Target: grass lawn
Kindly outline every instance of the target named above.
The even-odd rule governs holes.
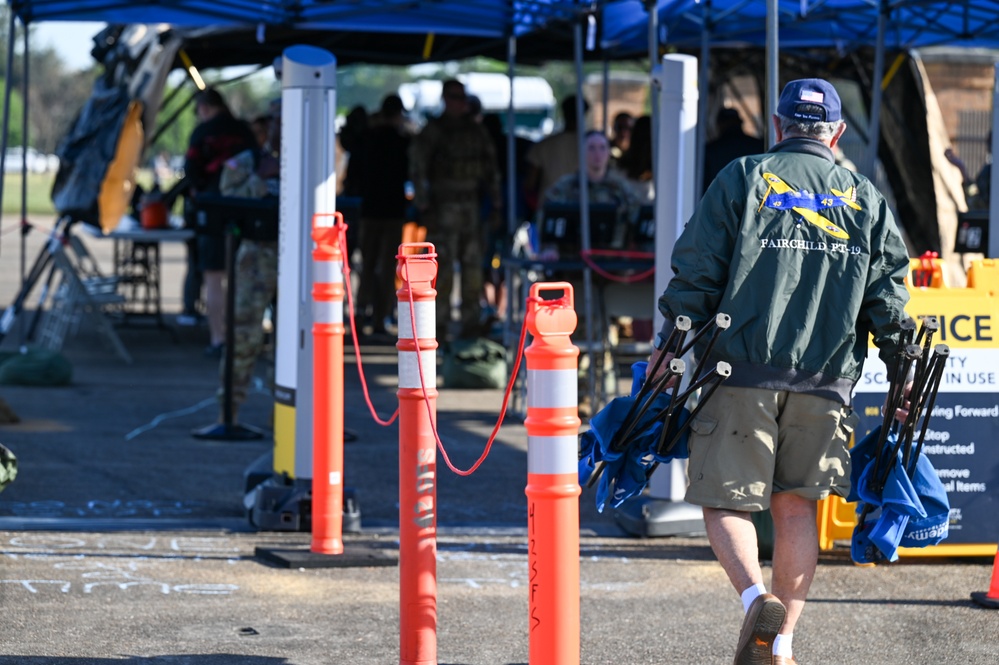
[[[56,213],[51,200],[51,190],[55,177],[55,172],[40,174],[28,174],[26,197],[28,215],[53,215]],[[4,178],[2,213],[8,215],[19,215],[21,211],[21,194],[22,178],[20,173],[7,173]],[[136,180],[138,184],[147,189],[151,187],[153,180],[152,172],[148,169],[139,169],[136,173]]]
[[[27,215],[51,215],[55,213],[50,196],[52,184],[55,177],[55,172],[41,174],[28,174],[26,194],[27,210]],[[21,211],[21,199],[22,177],[20,173],[9,173],[4,176],[2,213],[19,215]]]

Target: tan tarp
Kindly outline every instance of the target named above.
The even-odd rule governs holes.
[[[964,287],[966,283],[966,269],[962,262],[962,256],[954,253],[958,212],[968,210],[962,185],[962,174],[945,156],[946,149],[951,147],[949,136],[939,104],[922,61],[914,53],[913,61],[923,86],[930,160],[936,204],[936,214],[938,230],[940,237],[941,257],[945,263],[944,281],[947,287]]]

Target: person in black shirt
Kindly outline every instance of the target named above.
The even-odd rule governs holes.
[[[198,93],[195,99],[195,109],[199,122],[191,135],[185,158],[185,178],[190,182],[186,197],[188,216],[196,211],[196,196],[207,193],[218,193],[221,174],[226,160],[247,149],[256,149],[257,141],[248,124],[234,117],[218,90],[209,88]],[[201,273],[205,289],[205,307],[209,323],[210,345],[206,350],[206,355],[220,357],[225,335],[225,240],[221,237],[203,234],[196,237],[193,266],[190,251],[188,271],[184,292],[185,314],[191,314],[200,289],[196,275],[192,278],[192,268]]]
[[[702,194],[706,190],[719,172],[733,160],[739,157],[761,153],[765,150],[762,139],[745,134],[742,128],[742,118],[737,108],[721,108],[716,118],[717,136],[705,145]]]
[[[359,287],[359,312],[364,316],[369,308],[373,336],[386,336],[385,320],[391,313],[395,300],[395,282],[396,256],[406,218],[406,210],[410,204],[406,196],[406,186],[409,170],[408,152],[411,138],[403,111],[403,103],[397,95],[388,95],[383,100],[380,111],[364,137],[359,183],[362,200],[359,242],[363,262]],[[351,167],[358,167],[352,154]]]

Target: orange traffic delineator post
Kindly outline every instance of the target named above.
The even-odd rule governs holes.
[[[334,213],[331,220],[329,215],[317,215],[313,218],[312,237],[315,244],[312,252],[313,266],[313,439],[312,528],[311,552],[324,554],[339,554],[343,552],[342,529],[343,491],[344,394],[343,303],[344,299],[343,256],[338,243],[338,236],[344,223],[341,213]]]
[[[578,431],[580,426],[577,396],[578,349],[569,339],[577,325],[572,286],[564,282],[532,284],[526,310],[526,325],[534,340],[525,352],[527,367],[527,415],[525,422],[528,439],[528,483],[525,490],[528,500],[529,630],[529,661],[531,665],[578,665],[580,658],[580,602],[579,535]],[[564,296],[555,300],[541,300],[541,292],[562,291]]]
[[[346,226],[341,213],[316,213],[312,220],[313,260],[313,327],[313,415],[311,524],[312,536],[309,550],[258,547],[255,551],[256,556],[282,566],[294,568],[370,567],[395,565],[395,558],[369,546],[354,543],[346,548],[342,536],[343,519],[344,473],[343,451],[344,435],[344,355],[343,348],[344,263]]]
[[[972,592],[971,597],[974,602],[984,607],[991,609],[999,609],[999,551],[997,551],[994,561],[991,578],[990,586],[988,592]]]
[[[402,285],[398,292],[398,331],[399,467],[400,524],[399,549],[400,589],[400,665],[437,665],[436,495],[436,439],[434,428],[436,417],[436,289],[437,265],[435,249],[431,243],[404,243],[399,248],[397,273]]]

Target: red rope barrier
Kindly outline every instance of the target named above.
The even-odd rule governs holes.
[[[654,253],[625,250],[599,250],[593,249],[581,251],[580,255],[583,261],[597,274],[611,281],[622,283],[633,283],[643,281],[655,275],[655,266],[637,274],[628,276],[616,275],[605,270],[594,261],[594,257],[609,257],[625,259],[649,259],[654,257]]]
[[[338,241],[344,258],[343,271],[349,310],[349,319],[358,374],[362,387],[362,392],[370,413],[377,424],[384,426],[388,426],[394,423],[399,415],[399,408],[386,420],[380,418],[373,404],[365,376],[359,346],[359,341],[356,328],[354,304],[350,279],[349,255],[346,238],[346,224],[339,232]]]
[[[458,469],[451,461],[441,440],[437,429],[436,418],[431,417],[432,428],[436,443],[446,464],[451,471],[461,476],[470,476],[483,463],[489,453],[505,417],[513,386],[522,360],[527,328],[525,319],[520,335],[516,360],[505,391],[499,416],[481,455],[471,467],[466,471]],[[421,385],[428,414],[432,413],[426,385],[422,382],[424,377],[421,357],[417,353],[417,359],[421,381]],[[411,324],[413,330],[417,330],[412,295],[411,291],[409,295]],[[402,256],[405,265],[408,261],[408,256]]]

